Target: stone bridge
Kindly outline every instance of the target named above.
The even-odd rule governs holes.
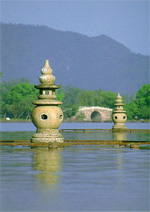
[[[101,107],[97,106],[92,106],[94,107],[79,107],[78,114],[82,114],[80,113],[84,114],[84,121],[93,121],[97,122],[95,121],[100,122],[111,121],[112,119],[112,109],[108,108]]]

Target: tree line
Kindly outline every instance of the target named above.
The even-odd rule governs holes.
[[[30,84],[27,79],[22,79],[18,81],[14,80],[10,82],[6,82],[0,83],[0,104],[1,108],[0,113],[0,118],[4,118],[8,117],[12,119],[31,119],[31,112],[34,106],[32,103],[32,101],[39,97],[38,96],[39,90],[35,89],[33,84]],[[63,102],[62,108],[63,110],[65,119],[70,118],[75,115],[78,110],[79,106],[97,106],[111,108],[113,109],[116,98],[116,93],[109,91],[105,91],[101,89],[97,90],[83,90],[77,87],[67,86],[62,86],[56,93],[58,99]],[[135,97],[126,95],[123,97],[125,104],[125,108],[129,120],[138,119],[149,119],[150,115],[150,84],[146,84],[148,85],[143,85],[141,89],[137,92]]]
[[[150,84],[144,84],[141,89],[138,90],[134,99],[129,103],[124,106],[125,110],[126,110],[127,114],[129,120],[136,119],[150,119]]]

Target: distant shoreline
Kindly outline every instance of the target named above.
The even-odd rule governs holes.
[[[12,119],[8,120],[4,119],[0,119],[0,123],[32,123],[31,119],[25,120],[27,119]],[[72,120],[67,120],[67,119],[62,122],[67,123],[113,123],[112,121],[102,122],[97,121],[97,122],[90,121],[86,121]],[[150,121],[150,120],[146,120],[142,119],[143,120],[128,120],[127,123],[149,123]]]

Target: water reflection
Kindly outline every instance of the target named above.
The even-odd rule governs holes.
[[[60,179],[60,177],[57,172],[62,170],[62,163],[61,150],[51,150],[44,148],[39,149],[38,147],[35,152],[33,156],[34,163],[34,170],[39,171],[36,176],[40,181],[41,184],[48,186],[52,188],[55,188]]]
[[[0,149],[1,165],[1,177],[0,181],[1,199],[1,211],[149,211],[149,181],[150,177],[149,166],[149,151],[145,150],[125,148],[117,146],[99,146],[95,145],[89,146],[84,146],[73,146],[60,150],[50,150],[43,148],[34,148],[2,146]]]
[[[123,149],[119,148],[117,150],[117,169],[123,169],[123,162],[124,164],[123,155]]]
[[[116,131],[112,132],[112,140],[127,140],[127,132],[125,131]]]

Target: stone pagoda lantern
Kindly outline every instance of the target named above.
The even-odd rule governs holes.
[[[126,112],[123,107],[124,105],[123,101],[122,103],[122,98],[118,92],[118,95],[116,100],[115,107],[112,114],[112,117],[114,124],[115,125],[111,128],[114,130],[125,130],[128,128],[125,125],[126,120],[127,122],[127,117]]]
[[[33,143],[46,142],[44,143],[57,142],[62,143],[64,140],[63,136],[59,133],[58,132],[58,128],[61,124],[63,120],[63,113],[61,109],[58,105],[62,104],[63,103],[56,99],[55,90],[59,88],[60,86],[54,84],[55,78],[53,75],[53,71],[49,65],[49,61],[47,60],[46,59],[45,65],[42,70],[42,74],[39,79],[40,79],[41,84],[34,87],[39,90],[39,95],[37,100],[33,101],[33,104],[36,105],[33,110],[32,113],[32,120],[33,124],[37,127],[36,133],[32,136],[31,141]]]

